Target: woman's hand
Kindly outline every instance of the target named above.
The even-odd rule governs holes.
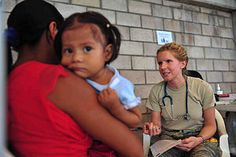
[[[182,140],[181,139],[181,144],[177,145],[176,147],[180,149],[188,152],[189,151],[194,148],[198,145],[202,143],[203,142],[201,137],[196,137],[192,136],[187,138]]]
[[[143,133],[148,134],[151,136],[155,135],[159,135],[161,132],[161,128],[157,125],[155,125],[151,122],[146,122],[144,125],[143,129]]]

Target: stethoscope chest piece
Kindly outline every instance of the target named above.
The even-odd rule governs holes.
[[[185,121],[186,120],[190,120],[191,118],[189,113],[186,113],[184,116]]]

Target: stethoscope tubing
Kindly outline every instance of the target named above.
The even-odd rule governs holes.
[[[171,96],[169,94],[168,96],[167,89],[167,82],[165,82],[164,87],[164,96],[162,98],[162,103],[165,107],[166,106],[165,102],[165,98],[166,99],[168,98],[170,101],[171,108],[172,118],[173,116],[173,107],[174,103],[173,105],[173,100]],[[186,92],[185,97],[186,97],[185,102],[186,114],[185,112],[184,119],[189,120],[190,120],[190,115],[188,109],[188,83],[187,78],[185,82],[186,86]]]

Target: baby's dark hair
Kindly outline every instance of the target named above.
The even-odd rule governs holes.
[[[8,28],[5,31],[5,36],[7,44],[7,48],[8,64],[8,70],[10,70],[12,65],[12,58],[11,49],[13,49],[17,51],[24,45],[32,46],[36,45],[39,41],[43,33],[48,30],[49,25],[52,21],[56,22],[58,28],[61,26],[64,19],[63,17],[55,7],[49,3],[43,0],[24,0],[16,5],[10,14],[8,18],[7,23]]]
[[[118,56],[121,42],[121,35],[117,27],[111,24],[108,19],[101,14],[97,12],[92,11],[88,11],[88,12],[79,13],[75,13],[68,17],[65,21],[61,28],[57,34],[55,41],[55,47],[57,54],[60,60],[62,57],[62,53],[61,55],[62,47],[62,36],[64,31],[65,31],[76,24],[80,23],[87,24],[94,24],[99,27],[99,28],[105,37],[106,43],[107,44],[111,44],[112,46],[112,56],[109,61],[108,61],[104,64],[108,64],[115,60]]]

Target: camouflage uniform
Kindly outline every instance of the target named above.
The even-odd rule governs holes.
[[[218,145],[218,142],[213,142],[205,141],[199,145],[188,152],[182,150],[174,147],[161,155],[159,156],[162,157],[220,157],[222,152],[221,151]],[[163,130],[161,135],[159,136],[152,136],[151,140],[151,144],[155,143],[158,140],[163,139],[167,140],[165,139],[175,140],[187,138],[191,136],[196,136],[198,135],[200,131],[196,130]],[[152,157],[152,155],[150,151],[149,153],[149,157]]]

